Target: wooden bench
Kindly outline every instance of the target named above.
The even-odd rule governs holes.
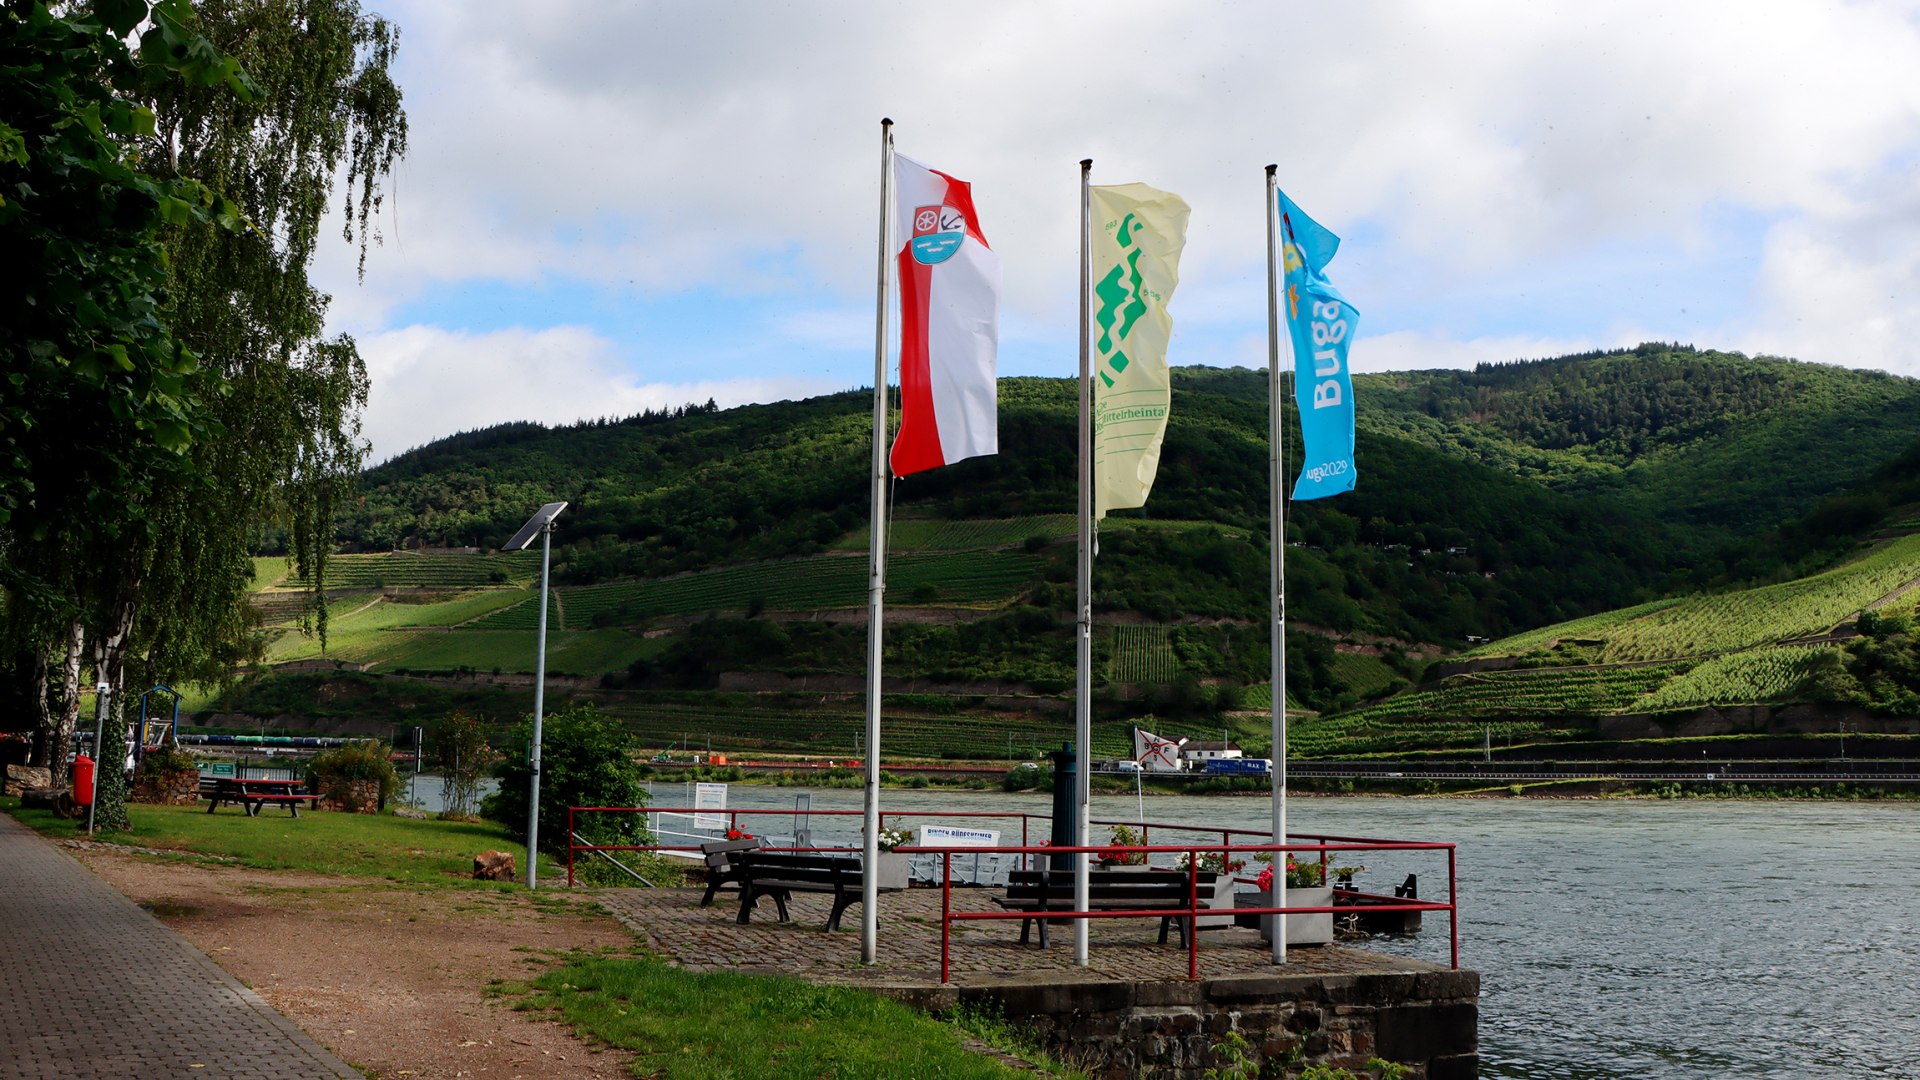
[[[1191,882],[1186,872],[1089,870],[1088,911],[1158,911],[1190,908],[1196,892],[1202,904],[1212,894],[1217,873],[1209,871],[1197,873]],[[1042,869],[1010,872],[1006,895],[991,898],[1002,909],[1036,912],[1076,911],[1074,872],[1070,869]],[[1166,943],[1170,925],[1179,929],[1181,947],[1185,947],[1193,918],[1185,916],[1161,916],[1159,942]],[[1020,944],[1028,944],[1032,923],[1039,922],[1040,947],[1049,947],[1048,919],[1022,919]]]
[[[776,902],[779,922],[790,921],[786,902],[792,892],[832,893],[834,901],[825,929],[830,932],[838,929],[841,916],[846,908],[862,900],[863,880],[861,861],[857,858],[808,854],[790,854],[753,851],[740,854],[740,876],[742,900],[737,922],[746,925],[759,898],[770,895]],[[899,891],[897,887],[881,886],[880,892]]]
[[[710,906],[720,888],[729,884],[737,886],[742,883],[744,871],[743,853],[760,850],[761,842],[757,837],[735,840],[723,840],[704,843],[700,846],[709,871],[708,885],[699,906]]]

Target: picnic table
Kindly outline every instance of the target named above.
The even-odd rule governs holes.
[[[311,803],[320,799],[319,795],[303,791],[307,781],[301,780],[217,777],[214,781],[214,790],[203,797],[210,800],[208,813],[213,813],[223,802],[243,807],[249,816],[257,816],[266,804],[284,805],[296,819],[301,801]]]

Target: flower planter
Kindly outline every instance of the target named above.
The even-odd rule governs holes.
[[[1286,915],[1286,940],[1289,945],[1311,945],[1330,944],[1333,936],[1333,921],[1331,912]],[[1285,895],[1285,907],[1331,907],[1333,889],[1328,886],[1287,888]],[[1266,892],[1240,892],[1234,894],[1235,907],[1262,907],[1271,906]],[[1258,922],[1262,937],[1272,941],[1273,915],[1258,915]]]
[[[911,856],[905,853],[886,851],[878,852],[874,870],[876,887],[888,889],[906,889],[909,884],[911,869]]]
[[[1210,894],[1203,889],[1200,898],[1200,906],[1207,909],[1220,910],[1221,914],[1199,916],[1196,921],[1198,930],[1228,928],[1234,926],[1234,917],[1231,912],[1235,904],[1234,880],[1230,874],[1221,874],[1215,880]]]

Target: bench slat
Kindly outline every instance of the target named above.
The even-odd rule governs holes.
[[[1218,876],[1217,872],[1199,872],[1191,877],[1185,872],[1121,871],[1089,870],[1088,911],[1106,911],[1187,909],[1191,903],[1211,895]],[[1073,911],[1076,906],[1074,873],[1070,870],[1043,869],[1011,872],[1005,895],[991,898],[1002,909],[1035,912]],[[1048,920],[1022,920],[1021,944],[1028,942],[1032,923],[1040,922],[1041,947],[1048,946]],[[1178,919],[1183,943],[1191,920],[1185,917],[1162,916],[1161,939],[1164,943],[1170,923]]]
[[[737,922],[746,925],[757,900],[763,895],[775,899],[780,921],[787,921],[786,899],[792,891],[832,893],[836,898],[825,929],[836,930],[843,911],[863,898],[863,875],[860,860],[846,857],[749,851],[741,853],[740,872],[742,903]],[[898,891],[897,887],[880,887],[880,892]]]

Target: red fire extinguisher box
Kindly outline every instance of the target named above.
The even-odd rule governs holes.
[[[74,760],[72,773],[73,779],[73,795],[75,803],[84,806],[93,804],[95,791],[95,761],[85,754],[79,754]]]

